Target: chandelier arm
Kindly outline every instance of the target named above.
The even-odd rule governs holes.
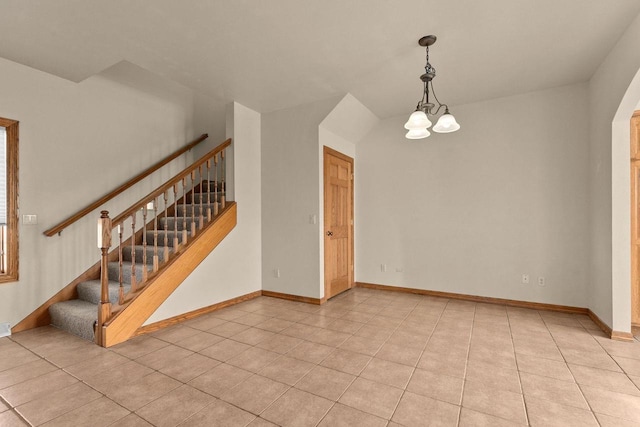
[[[430,92],[429,89],[429,82],[425,82],[424,88],[424,92],[425,102],[428,103],[430,102],[429,97]]]
[[[440,111],[441,107],[446,104],[442,104],[437,97],[435,91],[433,87],[433,83],[434,82],[430,81],[431,91],[433,95],[434,98],[438,104],[438,107],[435,114]]]
[[[428,83],[426,82],[424,82],[423,87],[423,94],[421,99],[418,105],[419,105],[419,108],[417,109],[423,109],[426,102],[427,104],[428,102],[429,97],[428,94]]]
[[[448,111],[448,106],[445,104],[439,104],[439,105],[435,112],[432,113],[432,115],[437,115],[443,107],[444,109],[445,107],[445,111]]]

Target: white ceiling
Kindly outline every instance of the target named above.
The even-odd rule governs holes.
[[[422,92],[419,78],[424,66],[424,49],[416,45],[419,37],[434,33],[439,39],[431,49],[431,62],[439,73],[434,84],[441,102],[456,105],[588,80],[640,9],[640,0],[314,0],[135,0],[3,0],[0,10],[0,56],[78,82],[124,60],[213,97],[236,101],[264,113],[350,92],[381,118],[412,112]]]

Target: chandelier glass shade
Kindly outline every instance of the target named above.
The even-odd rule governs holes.
[[[437,133],[450,133],[459,130],[460,126],[457,122],[454,116],[450,113],[447,105],[440,102],[437,97],[433,88],[433,79],[436,75],[435,68],[429,63],[429,46],[433,45],[437,39],[435,35],[431,35],[420,38],[419,45],[426,48],[426,60],[425,73],[419,77],[423,83],[423,94],[421,99],[418,103],[414,112],[410,115],[409,119],[404,126],[407,131],[406,138],[411,139],[420,139],[428,137],[431,134],[428,129],[433,125],[428,116],[436,117],[443,107],[445,113],[440,116],[432,130]],[[430,95],[433,95],[434,103],[430,101]]]
[[[417,110],[411,114],[409,119],[404,127],[409,131],[406,135],[406,138],[411,139],[420,139],[428,137],[431,133],[427,130],[432,124],[430,120],[429,120],[427,116],[423,111]]]

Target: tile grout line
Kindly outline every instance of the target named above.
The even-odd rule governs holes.
[[[594,339],[602,349],[620,369],[621,371],[632,384],[636,386],[636,388],[640,390],[640,387],[633,381],[631,379],[628,374],[615,358],[609,352],[602,344],[600,341],[594,338]],[[599,426],[603,426],[602,425],[600,421],[596,415],[597,414],[593,409],[591,405],[584,394],[584,392],[581,385],[576,381],[576,385],[577,384],[579,389],[591,411]],[[561,352],[562,355],[564,360],[568,367],[568,363],[563,353]],[[574,378],[574,382],[575,381],[575,377],[572,372],[570,368],[568,368],[571,373]],[[611,416],[615,419],[616,417]],[[626,420],[627,419],[621,418],[622,419]],[[598,388],[600,387],[596,387],[594,388]],[[602,415],[606,415],[608,414],[604,414]],[[555,342],[555,337],[554,340]],[[593,368],[596,369],[598,368]],[[625,394],[627,393],[622,393]]]
[[[77,376],[67,371],[62,367],[57,365],[51,361],[29,349],[30,348],[24,347],[33,353],[41,359],[55,367],[55,370],[50,372],[60,371],[78,380],[78,382],[87,386],[101,395],[93,400],[86,403],[85,404],[67,411],[51,419],[46,421],[47,422],[54,420],[68,413],[92,403],[101,397],[105,397],[119,406],[122,406],[114,401],[106,395],[101,392],[90,385]],[[12,407],[10,403],[0,396],[0,401],[6,402],[14,413],[18,415],[20,419],[27,423],[30,426],[34,425],[16,408],[18,407]],[[74,386],[75,384],[70,384],[59,390],[62,390]],[[32,402],[38,399],[34,399],[22,403],[20,406]],[[12,385],[11,387],[29,381],[30,379]],[[123,407],[125,409],[130,412],[128,409]]]
[[[640,386],[639,386],[630,378],[628,373],[627,372],[620,364],[615,358],[614,355],[610,354],[608,350],[604,347],[600,341],[594,338],[594,339],[602,349],[620,369],[621,373],[623,373],[632,384],[636,386],[636,387],[640,392]],[[623,356],[617,356],[620,357],[625,357]]]
[[[508,311],[508,306],[504,305],[499,305],[505,308],[505,313],[507,317],[507,322],[509,329],[509,334],[511,341],[513,352],[514,361],[516,362],[516,371],[520,385],[520,394],[522,398],[523,405],[525,409],[525,413],[526,425],[529,426],[530,424],[523,391],[520,377],[520,373],[517,367],[517,359],[515,350],[515,346],[513,343],[513,337]],[[512,422],[514,421],[494,414],[485,413],[477,409],[472,410],[500,419]],[[466,371],[468,364],[471,345],[469,347],[468,354],[465,366],[465,371],[464,386],[466,387],[467,382],[466,375]],[[473,337],[473,327],[472,330],[472,334],[470,338],[470,344]],[[477,311],[474,314],[474,320],[473,324],[475,324],[475,315]]]
[[[366,354],[364,355],[370,357],[370,359],[355,377],[349,385],[342,393],[336,402],[337,404],[339,400],[347,391],[356,380],[361,377],[362,372],[364,372],[371,362],[375,356],[380,350],[388,341],[393,335],[400,326],[401,322],[393,329],[393,331],[389,335],[379,347],[373,355]],[[386,420],[388,425],[391,421],[391,417],[392,418],[399,403],[404,393],[403,389],[403,393],[397,403],[390,417]],[[371,319],[380,313],[383,309],[381,308],[365,323],[363,327],[366,326]],[[369,413],[356,408],[352,408],[360,411],[383,419],[385,419],[374,414]],[[408,315],[408,314],[401,319],[404,321]],[[340,347],[336,347],[336,351],[338,348]],[[365,378],[364,378],[362,379],[369,380]],[[367,300],[371,298],[370,296]],[[376,383],[378,382],[374,381],[372,381]],[[358,305],[362,304],[362,302],[359,304]],[[357,354],[361,354],[363,353],[359,353]],[[355,336],[355,333],[354,335],[351,336]],[[371,313],[366,313],[369,314]],[[385,316],[388,317],[390,316]]]
[[[540,315],[542,320],[558,350],[565,364],[573,379],[574,383],[577,387],[584,401],[588,405],[589,410],[596,422],[599,427],[601,424],[591,406],[583,391],[581,386],[576,379],[573,371],[569,368],[569,364],[559,345],[557,340],[553,333],[549,328],[547,321]],[[581,327],[586,331],[586,329],[581,323]],[[588,336],[591,336],[590,332]]]
[[[467,372],[469,361],[469,357],[471,353],[471,348],[476,315],[477,311],[477,302],[474,306],[473,317],[471,323],[467,348],[467,352],[465,362],[464,374],[463,383],[462,394],[460,397],[460,408],[458,416],[458,421],[457,425],[459,426],[460,424],[463,405],[463,400],[467,382]]]
[[[99,390],[81,378],[72,373],[67,371],[63,368],[59,368],[68,374],[79,380],[79,381],[97,392],[102,396],[129,412],[130,413],[108,425],[113,426],[124,418],[132,414],[134,414],[142,419],[151,423],[150,421],[137,414],[137,410],[143,408],[143,407],[152,403],[180,387],[178,386],[164,394],[148,402],[144,405],[136,410],[131,410],[125,407],[121,404],[113,399],[108,395]],[[154,352],[169,346],[165,346],[161,348],[142,355],[137,358],[133,359],[128,356],[123,355],[112,350],[108,350],[115,354],[117,354],[130,360],[124,363],[135,362],[153,371],[148,374],[143,376],[136,380],[137,381],[155,373],[158,373],[166,376],[185,385],[187,383],[183,383],[179,380],[164,374],[158,370],[137,362],[137,359],[142,358]],[[83,407],[93,402],[93,401],[81,406]],[[65,414],[61,414],[59,417],[63,416]],[[72,412],[70,410],[66,413]]]
[[[317,427],[326,417],[333,407],[338,404],[340,399],[357,379],[359,377],[359,373],[358,376],[354,375],[354,377],[351,381],[338,397],[333,403],[329,409],[321,418],[316,424]],[[319,362],[316,366],[323,366],[320,364],[334,352],[332,351]],[[296,382],[296,384],[298,383],[310,373],[308,373]],[[359,331],[366,323],[358,329]],[[365,367],[359,372],[362,372],[366,367]],[[351,336],[355,336],[355,333],[351,335]],[[340,316],[337,320],[342,318]],[[365,301],[371,298],[369,297]],[[335,351],[338,347],[333,350]],[[316,394],[310,393],[314,395]],[[358,304],[359,305],[362,303]],[[326,368],[329,369],[331,368]],[[321,397],[323,396],[318,396]]]
[[[253,373],[252,372],[253,376],[257,375],[262,377],[288,386],[289,387],[279,395],[262,411],[255,416],[266,420],[267,419],[260,416],[265,412],[281,397],[292,388],[296,387],[294,386],[309,374],[313,368],[307,372],[304,376],[297,380],[296,383],[293,385],[286,384],[276,380],[263,376],[258,373]],[[334,401],[325,414],[321,418],[316,425],[320,423],[326,416],[335,405],[337,403],[338,403],[339,397],[338,400]],[[316,363],[314,367],[321,366],[320,364],[334,352],[339,347],[335,347],[334,350],[318,362]],[[294,349],[303,344],[299,343],[291,349],[286,353],[279,355],[273,362],[284,356]],[[305,392],[317,397],[321,398],[326,399],[325,397],[317,395],[317,394],[298,389],[296,388],[296,390]],[[306,340],[303,338],[297,338],[305,342],[321,345],[325,345],[326,344],[317,343],[313,341]],[[348,388],[355,380],[359,376],[354,376],[354,378],[351,382],[343,392],[340,397],[345,393]],[[306,326],[316,327],[316,326],[303,323],[299,321],[295,321],[294,324],[300,324]],[[227,403],[239,408],[239,409],[244,410],[244,409],[237,406],[230,402],[217,398]],[[246,381],[251,377],[250,377],[245,380],[231,388],[230,391]],[[316,313],[310,313],[310,315],[316,315]],[[337,320],[341,318],[341,317],[334,319]],[[348,335],[355,336],[354,334],[350,334]],[[300,319],[303,320],[307,317]],[[338,332],[345,332],[341,331],[335,331]],[[325,328],[319,328],[322,329],[327,329]],[[257,346],[258,342],[254,347]],[[225,361],[221,363],[226,363]],[[320,331],[315,332],[319,333]],[[296,338],[298,337],[293,337]],[[296,359],[299,360],[301,359]],[[307,362],[310,363],[312,362]]]
[[[413,367],[411,374],[405,386],[402,390],[402,392],[398,400],[395,405],[393,410],[390,416],[387,421],[387,425],[390,423],[397,410],[397,409],[400,404],[408,386],[414,373],[416,368]],[[412,310],[403,317],[402,320],[396,327],[392,333],[378,349],[372,358],[363,369],[361,373],[364,371],[375,355],[377,355],[381,348],[387,343],[390,338],[396,331],[409,315],[409,314],[415,310],[419,303],[416,303]],[[431,334],[430,334],[427,342],[430,340]]]
[[[1,396],[0,397],[0,403],[2,403],[6,405],[9,409],[6,411],[9,412],[14,413],[20,420],[24,422],[29,426],[33,426],[33,424],[28,421],[17,409],[17,408],[12,406],[8,401]]]
[[[402,321],[398,323],[391,334],[390,334],[380,346],[375,353],[371,356],[370,355],[370,359],[365,366],[361,369],[359,374],[355,376],[354,380],[352,382],[349,386],[350,387],[359,377],[360,379],[360,375],[367,367],[379,352],[382,348],[389,340],[393,335],[400,327],[400,326],[406,319],[416,308],[419,304],[419,302],[415,304],[415,305],[403,318],[402,316]],[[415,371],[416,367],[414,365],[412,372],[412,373],[407,382],[404,389],[401,389],[402,393],[399,398],[390,417],[386,420],[388,425],[390,423],[393,417],[394,416],[398,406],[403,397],[407,387]],[[348,389],[348,387],[347,387],[340,397],[345,394]],[[381,309],[372,317],[374,317],[379,314],[379,312],[383,309]],[[427,343],[428,342],[432,334],[429,334],[429,338],[427,339]],[[365,412],[359,409],[355,408],[352,408],[363,412]],[[396,363],[398,362],[387,361],[392,363]],[[387,385],[388,384],[380,383],[379,384]],[[390,386],[396,388],[400,389],[399,388],[394,386]],[[376,416],[378,415],[371,414],[370,415]],[[426,347],[426,342],[423,348]],[[364,324],[367,326],[368,322]],[[376,383],[378,382],[376,381],[372,381]],[[365,378],[364,378],[362,379],[369,380]],[[366,356],[369,356],[367,353]],[[390,316],[386,316],[384,317],[388,317]],[[383,359],[381,360],[385,360],[387,359]],[[408,365],[404,365],[402,366],[406,366]]]
[[[141,355],[135,358],[128,356],[112,350],[108,350],[129,360],[125,363],[134,362],[152,370],[149,374],[141,376],[137,381],[150,375],[157,373],[168,377],[182,384],[170,390],[166,393],[155,398],[136,410],[130,410],[117,402],[79,377],[61,368],[62,370],[80,381],[117,405],[122,407],[130,413],[127,416],[134,414],[144,420],[149,421],[137,414],[137,411],[163,397],[182,386],[187,385],[189,381],[185,382],[165,374],[158,369],[156,369],[142,363],[138,362],[138,360],[150,354],[164,349],[170,346],[174,346],[178,348],[187,350],[192,352],[192,354],[200,354],[198,353],[180,346],[170,341],[157,337],[152,334],[145,335],[147,336],[165,343],[168,345]],[[217,400],[223,400],[210,394],[205,391],[193,387],[193,388],[210,396]],[[202,408],[194,414],[189,415],[186,419],[181,421],[182,423],[210,405],[210,404]],[[210,357],[202,355],[216,361],[220,364],[227,363]],[[109,425],[111,426],[122,420],[122,418]],[[224,401],[226,403],[231,404],[231,403]],[[206,332],[205,330],[200,332]],[[90,402],[86,404],[92,403]],[[194,329],[198,328],[191,328]]]
[[[269,404],[258,416],[259,417],[263,413],[269,409],[278,399],[292,388],[295,388],[296,383],[297,384],[309,375],[309,373],[316,367],[321,365],[319,364],[323,361],[333,353],[333,351],[322,359],[312,368],[304,375],[300,378],[292,385],[280,395]],[[334,401],[316,424],[317,427],[331,410],[338,402],[339,398]],[[306,391],[302,390],[296,388],[296,390],[302,391],[314,395],[312,396],[320,397],[326,399],[325,397]],[[303,343],[299,343],[291,349],[286,353],[285,353],[280,356],[284,356],[294,349],[301,345]],[[305,340],[304,338],[298,338],[305,342],[308,342],[316,344],[325,345],[320,343],[316,343],[312,341]],[[303,325],[315,327],[314,325],[308,325],[301,323],[298,321],[293,324],[303,324]],[[355,377],[349,384],[345,390],[355,381]],[[338,332],[345,332],[343,331],[335,331]],[[337,320],[341,318],[341,317],[335,319]],[[354,336],[353,333],[349,335]],[[304,318],[299,320],[304,320]],[[337,349],[337,347],[333,350]],[[277,382],[279,381],[273,380]],[[266,420],[270,422],[272,421]],[[295,359],[298,360],[300,359]],[[265,419],[267,418],[262,418]]]
[[[255,344],[247,344],[246,342],[238,341],[233,339],[233,335],[229,337],[221,336],[211,332],[208,332],[209,330],[222,325],[218,325],[204,331],[213,335],[223,338],[220,342],[224,341],[225,339],[234,341],[235,342],[252,346],[249,348],[257,348],[266,351],[271,351],[256,346],[266,340],[266,338],[260,341]],[[273,333],[278,335],[281,333],[258,328],[254,325],[248,325],[233,321],[239,317],[229,320],[224,319],[220,317],[216,317],[227,321],[225,322],[227,323],[231,322],[249,327],[246,330],[250,328],[254,328]],[[236,367],[236,368],[246,370],[233,365],[226,363],[233,358],[240,355],[250,349],[246,349],[224,361],[217,359],[204,355],[203,356],[211,358],[213,360],[220,362],[220,364],[225,364]],[[247,371],[251,373],[251,376],[230,388],[229,391],[237,387],[249,379],[255,376],[260,376],[264,378],[270,379],[259,374],[259,372]],[[283,394],[287,392],[292,386],[288,384],[283,383],[279,381],[273,380],[288,387],[283,393],[278,396],[278,398]],[[287,354],[288,353],[278,353],[278,356],[272,361],[274,362]],[[269,320],[274,319],[280,319],[276,316],[264,316],[269,318]],[[201,390],[205,393],[210,395],[215,398],[221,400],[219,397],[211,395],[205,391]],[[290,351],[297,347],[303,343],[299,343],[290,350]],[[219,343],[215,343],[210,346],[204,349],[214,346]],[[229,404],[238,407],[230,402],[224,401]],[[195,353],[201,354],[200,351],[205,350],[201,348],[201,350]],[[246,312],[249,313],[254,314],[254,312]],[[299,322],[291,322],[296,324]],[[200,376],[205,374],[203,372]],[[287,329],[286,327],[282,330]],[[242,408],[237,407],[241,410]],[[263,316],[265,314],[260,314]]]
[[[530,419],[529,412],[527,404],[527,400],[525,399],[521,376],[521,372],[519,368],[518,360],[515,343],[514,341],[513,330],[511,326],[511,319],[508,310],[505,306],[505,310],[507,317],[507,322],[509,329],[509,333],[513,350],[514,358],[516,365],[516,370],[518,377],[523,404],[525,411],[525,418],[528,426],[530,426]],[[538,311],[538,315],[544,324],[544,321]]]
[[[448,299],[446,304],[442,309],[435,324],[430,333],[416,361],[411,374],[407,383],[395,407],[391,417],[389,419],[389,423],[395,414],[400,403],[400,402],[404,396],[406,389],[409,385],[414,374],[427,346],[433,335],[434,331],[435,331],[450,300]],[[416,307],[420,304],[418,303]],[[411,311],[415,310],[415,308]],[[459,412],[458,417],[459,419]]]
[[[13,340],[9,337],[11,341],[33,354],[41,360],[53,366],[55,369],[49,372],[61,371],[79,380],[84,384],[80,379],[66,371],[63,367],[59,366],[54,362],[39,354],[35,350],[28,347],[18,341]],[[1,396],[0,397],[0,401],[6,403],[12,412],[18,416],[20,420],[24,421],[27,425],[32,426],[34,425],[18,410],[18,407],[13,405]],[[38,377],[34,377],[11,385],[7,388],[22,384]],[[19,406],[27,404],[38,399],[31,399],[17,406]],[[68,411],[63,414],[61,414],[57,417],[53,418],[54,419],[64,415],[71,411]],[[73,386],[73,383],[62,388],[63,389]],[[18,367],[32,362],[26,362],[26,363],[16,366]],[[96,390],[100,394],[105,397],[103,394]],[[50,419],[45,422],[51,421]]]
[[[394,329],[393,331],[385,340],[380,346],[374,355],[370,356],[366,354],[355,352],[353,353],[361,354],[370,357],[370,359],[365,366],[361,369],[357,375],[353,375],[354,377],[349,384],[340,395],[334,402],[329,410],[327,411],[316,425],[319,425],[326,417],[332,408],[338,403],[340,399],[360,376],[371,362],[375,356],[391,337],[399,327],[401,323],[399,323]],[[353,337],[362,328],[366,326],[373,326],[368,323],[373,317],[377,316],[382,309],[378,309],[366,323],[363,323],[361,327],[355,332],[350,335]],[[339,349],[339,346],[334,348],[334,350],[322,359],[323,360],[316,365],[318,366],[322,366],[321,363],[337,350]],[[347,405],[346,406],[353,409],[378,418],[385,419],[378,416]],[[356,307],[371,298],[371,295],[368,298],[356,305]],[[391,418],[385,421],[389,425]],[[342,316],[336,319],[337,320],[342,319]],[[358,312],[361,313],[370,314],[372,313]],[[408,314],[402,319],[404,320],[408,315]],[[350,312],[354,310],[353,309],[348,311]],[[351,321],[354,322],[359,323],[361,322]],[[343,350],[346,351],[351,351],[349,350]],[[301,378],[298,382],[302,380]],[[345,340],[343,343],[347,341]]]

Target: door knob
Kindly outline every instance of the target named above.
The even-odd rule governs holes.
[[[327,236],[333,236],[333,232],[331,231],[327,231]]]

